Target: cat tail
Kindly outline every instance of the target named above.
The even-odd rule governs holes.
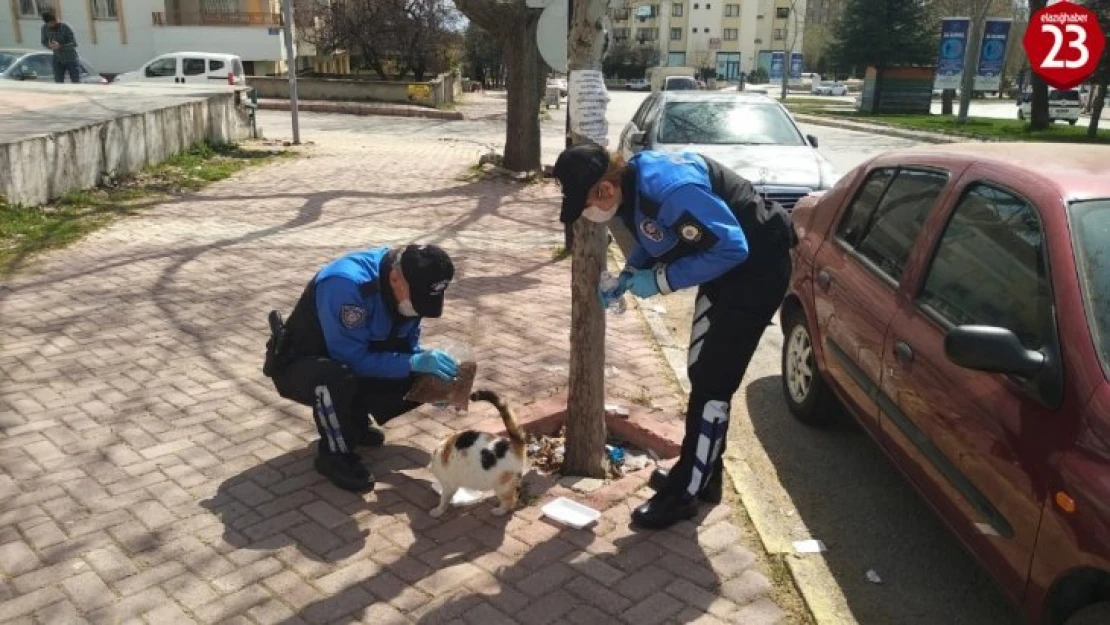
[[[520,426],[512,409],[501,397],[497,392],[489,390],[478,390],[473,392],[470,396],[471,401],[484,401],[490,403],[497,409],[501,416],[509,438],[513,443],[522,446],[526,443],[526,434]]]

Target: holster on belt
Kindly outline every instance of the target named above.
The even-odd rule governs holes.
[[[263,368],[264,375],[272,378],[282,370],[289,360],[285,338],[285,326],[280,312],[272,309],[268,318],[271,334],[266,344],[266,353]]]

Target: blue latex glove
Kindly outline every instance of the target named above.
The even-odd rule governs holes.
[[[458,371],[458,366],[455,360],[443,350],[433,349],[415,354],[410,358],[412,372],[432,374],[441,379],[448,380],[455,378]]]
[[[659,293],[659,289],[656,280],[654,269],[641,269],[636,271],[631,277],[628,289],[637,297],[642,298],[649,298]]]
[[[618,275],[618,283],[616,287],[607,291],[603,289],[601,284],[599,283],[598,291],[602,309],[608,308],[613,301],[618,299],[626,293],[631,282],[633,269],[625,269]]]

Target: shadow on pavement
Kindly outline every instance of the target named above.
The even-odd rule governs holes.
[[[826,543],[825,560],[858,623],[936,624],[999,624],[1020,622],[1015,611],[994,584],[866,432],[847,414],[827,428],[809,428],[792,419],[782,397],[781,376],[773,375],[747,383],[747,407],[757,439],[771,460],[777,477],[792,500],[809,535]],[[881,577],[882,584],[870,583],[865,576],[872,569]]]

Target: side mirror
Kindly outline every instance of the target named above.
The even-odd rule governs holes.
[[[32,69],[25,67],[20,69],[19,76],[20,80],[33,80],[37,79],[37,73]]]
[[[817,148],[818,148],[818,140],[816,136],[811,134],[806,136],[808,141],[812,147]]]
[[[646,137],[647,133],[643,131],[635,131],[630,136],[630,144],[635,147],[644,147],[646,144]]]
[[[947,357],[955,364],[970,369],[988,372],[1011,374],[1026,378],[1034,376],[1044,368],[1046,361],[1045,355],[1040,352],[1026,349],[1012,331],[1004,328],[990,326],[964,325],[955,328],[946,335],[944,344]]]

